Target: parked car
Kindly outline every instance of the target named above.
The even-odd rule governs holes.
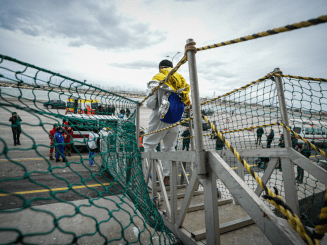
[[[49,100],[51,101],[44,102],[43,106],[47,108],[48,109],[66,109],[66,102],[65,102],[61,100]]]

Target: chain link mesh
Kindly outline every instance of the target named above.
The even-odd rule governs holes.
[[[0,179],[0,221],[0,229],[1,243],[37,243],[46,236],[54,237],[53,243],[81,243],[97,239],[96,243],[177,244],[181,243],[164,225],[161,216],[149,197],[143,175],[141,157],[136,145],[135,122],[137,102],[119,95],[20,61],[0,54],[0,81],[4,82],[0,88],[0,111],[3,120],[0,121],[0,161],[3,166]],[[42,230],[18,223],[9,223],[11,219],[27,216],[33,212],[33,219],[48,219]],[[95,141],[97,150],[94,157],[91,153],[88,137],[93,129],[100,130],[99,139]],[[63,143],[50,134],[54,124],[62,126],[65,139]],[[21,146],[14,146],[11,134],[18,131],[22,134],[17,143]],[[22,121],[16,118],[12,125],[8,120],[16,111]],[[50,209],[55,202],[60,204],[59,210]],[[63,159],[67,161],[53,161],[47,158],[54,155],[57,160]],[[63,102],[67,107],[66,111],[59,108]],[[83,229],[83,222],[88,222],[87,229]],[[129,236],[134,232],[136,236]]]
[[[285,148],[283,140],[283,128],[277,124],[281,119],[278,97],[274,78],[266,78],[261,81],[213,101],[208,103],[202,102],[201,110],[202,114],[207,116],[210,121],[214,123],[217,129],[221,131],[234,148],[242,155],[242,151],[259,149],[276,148]],[[297,132],[326,153],[327,115],[326,107],[327,82],[283,77],[284,90],[291,129]],[[295,165],[294,167],[297,181],[296,185],[300,208],[302,223],[313,228],[319,223],[319,215],[323,206],[326,186],[310,174]],[[209,125],[203,120],[202,125],[205,150],[218,150],[222,158],[237,172],[239,164],[237,159],[212,131]],[[327,170],[327,159],[322,154],[308,146],[302,141],[292,136],[292,142],[293,148],[309,158],[312,163]],[[278,162],[267,184],[270,189],[276,187],[280,195],[285,199],[284,183],[280,165]],[[262,177],[271,159],[267,157],[244,157],[257,174]],[[188,122],[182,125],[176,150],[186,150],[185,144],[187,137],[182,136],[189,124]],[[224,199],[233,198],[225,186],[218,180],[217,185]],[[245,181],[251,189],[256,190],[258,183],[245,171]],[[262,198],[263,192],[261,197],[270,208],[278,215],[276,208]],[[274,137],[268,137],[271,133],[273,129]],[[263,131],[257,131],[261,127]]]

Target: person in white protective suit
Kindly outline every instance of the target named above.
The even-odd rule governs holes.
[[[147,107],[153,110],[151,115],[149,124],[145,132],[146,134],[155,131],[166,128],[179,121],[180,119],[179,115],[173,120],[165,120],[165,115],[168,115],[168,108],[170,111],[172,103],[170,94],[176,97],[182,105],[184,111],[184,106],[189,106],[190,102],[189,98],[190,86],[186,83],[184,77],[175,72],[167,82],[163,85],[151,96],[150,96],[146,102]],[[175,146],[177,142],[179,130],[179,126],[149,135],[144,136],[143,140],[144,152],[154,152],[158,144],[162,141],[162,145],[161,152],[171,152],[175,151]],[[152,89],[158,85],[160,81],[166,77],[173,66],[172,62],[168,60],[164,60],[159,63],[159,73],[153,77],[152,81],[148,82],[148,88]],[[169,161],[163,161],[163,174],[165,181],[165,185],[169,185],[170,168]],[[178,113],[173,113],[172,117],[177,114],[180,114],[180,110]]]

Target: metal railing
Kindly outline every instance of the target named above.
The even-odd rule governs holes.
[[[169,154],[158,152],[142,152],[143,169],[147,186],[150,182],[150,173],[152,181],[151,185],[152,199],[157,205],[162,200],[165,206],[165,212],[161,212],[166,227],[170,230],[182,241],[186,244],[196,244],[194,240],[206,239],[207,244],[220,244],[220,234],[233,229],[231,224],[219,224],[219,217],[216,179],[218,178],[229,190],[236,203],[242,206],[250,217],[240,219],[233,222],[240,228],[255,222],[267,238],[274,244],[306,244],[303,240],[287,221],[277,217],[267,205],[259,198],[263,190],[258,183],[256,190],[250,189],[244,181],[244,167],[239,161],[237,173],[225,162],[218,153],[222,151],[205,151],[203,143],[202,123],[195,54],[194,50],[187,51],[190,80],[192,90],[194,134],[192,128],[192,121],[189,121],[191,140],[191,152],[169,152]],[[241,152],[242,156],[271,157],[270,163],[260,181],[265,186],[278,162],[282,162],[286,203],[296,215],[300,216],[299,204],[295,182],[294,163],[308,172],[323,184],[327,185],[327,171],[312,162],[292,148],[290,132],[284,127],[285,149],[262,149],[248,150]],[[205,224],[207,229],[196,234],[189,234],[181,229],[190,206],[192,197],[204,193]],[[285,126],[289,126],[284,92],[281,77],[276,75],[275,80],[281,115],[281,121]],[[180,165],[181,175],[186,179],[186,191],[180,210],[177,209],[177,199],[180,195],[177,191],[178,165]],[[162,177],[162,161],[169,161],[171,166],[170,185],[170,196],[168,196]],[[156,178],[160,184],[161,196],[158,195]],[[196,192],[199,183],[203,186],[203,192]],[[185,169],[185,163],[189,164],[189,178],[187,175]],[[276,68],[274,73],[278,74],[280,70]],[[187,43],[194,42],[190,38]],[[139,119],[135,125],[139,126]],[[136,117],[139,118],[139,109]],[[305,236],[305,232],[299,234]]]

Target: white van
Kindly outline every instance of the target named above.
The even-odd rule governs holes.
[[[78,150],[82,150],[86,148],[87,143],[89,134],[94,126],[100,131],[104,127],[110,127],[113,132],[117,131],[118,123],[127,119],[118,118],[117,116],[101,115],[76,114],[70,114],[65,116],[68,120],[68,127],[71,127],[73,131],[73,135],[74,145]],[[115,140],[112,140],[112,144],[115,144]]]
[[[296,119],[290,119],[290,125],[291,129],[304,138],[310,142],[313,143],[319,147],[323,148],[327,147],[327,122],[321,121],[304,120]],[[304,143],[301,139],[297,139],[299,143]]]

